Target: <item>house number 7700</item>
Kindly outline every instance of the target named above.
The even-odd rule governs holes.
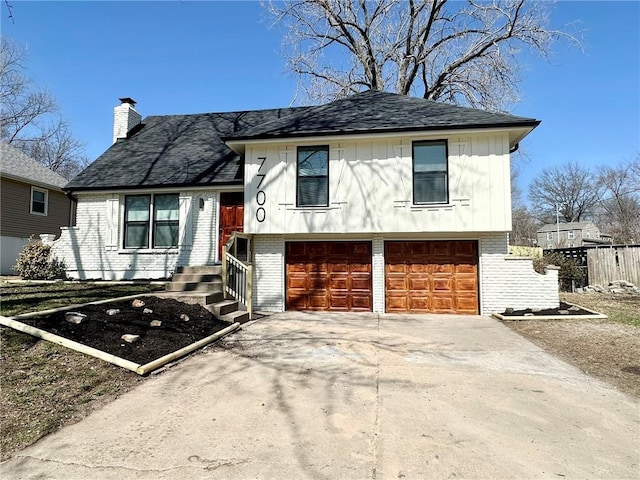
[[[258,157],[258,160],[261,162],[258,171],[257,175],[260,179],[257,186],[256,199],[256,203],[258,204],[258,208],[256,211],[256,217],[257,221],[261,223],[265,220],[266,216],[266,212],[263,206],[266,202],[266,195],[264,191],[260,189],[266,175],[265,173],[260,173],[266,160],[266,157]]]

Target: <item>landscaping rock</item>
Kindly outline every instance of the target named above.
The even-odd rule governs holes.
[[[108,309],[106,312],[106,314],[110,316],[114,316],[121,312],[120,311],[119,309]]]
[[[558,313],[562,315],[567,315],[569,314],[569,310],[559,310]]]
[[[134,299],[132,302],[132,306],[135,308],[140,308],[144,306],[145,304],[145,302],[139,299]]]
[[[65,315],[65,320],[70,323],[77,324],[79,324],[86,319],[86,315],[79,312],[66,312]]]
[[[180,319],[184,321],[188,321],[190,320],[189,316],[185,314],[181,314],[180,317]]]
[[[141,335],[125,334],[121,337],[125,342],[132,343],[133,343],[139,340]]]
[[[161,327],[162,323],[160,320],[154,320],[150,322],[150,326],[153,327]]]
[[[527,317],[532,317],[536,315],[533,313],[525,313],[524,316]]]
[[[570,311],[580,311],[580,307],[578,307],[574,305],[570,307],[567,309]]]
[[[144,314],[149,314],[153,313],[153,310],[148,308],[144,308],[143,313]]]

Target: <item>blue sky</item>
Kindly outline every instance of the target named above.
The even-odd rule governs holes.
[[[1,33],[28,49],[28,74],[55,96],[74,133],[84,144],[91,160],[100,155],[111,144],[113,108],[124,95],[134,98],[141,115],[171,114],[254,109],[288,106],[294,99],[296,80],[285,72],[280,50],[281,32],[270,28],[260,4],[254,1],[218,2],[179,2],[175,1],[109,2],[30,2],[12,0],[14,23],[8,20],[6,8],[2,1]],[[523,143],[522,148],[528,157],[524,162],[520,182],[524,189],[543,169],[569,161],[576,161],[591,166],[612,164],[633,158],[640,150],[640,2],[580,2],[563,0],[554,6],[551,18],[552,25],[557,26],[576,21],[583,37],[583,49],[559,45],[548,61],[523,53],[523,80],[520,86],[522,100],[513,110],[514,114],[541,119],[542,123]]]

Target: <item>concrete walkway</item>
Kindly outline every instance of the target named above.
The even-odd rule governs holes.
[[[638,402],[549,355],[491,318],[455,316],[285,313],[250,323],[221,343],[178,364],[81,421],[47,437],[0,466],[0,478],[93,479],[307,479],[538,478],[640,478],[640,414]]]

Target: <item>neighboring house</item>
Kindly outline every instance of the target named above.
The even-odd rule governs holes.
[[[540,122],[534,119],[488,112],[387,93],[370,91],[315,107],[186,115],[150,116],[141,121],[133,100],[125,97],[115,110],[114,145],[65,187],[77,201],[77,226],[65,229],[54,250],[67,263],[69,275],[79,278],[169,278],[179,265],[209,265],[221,261],[221,247],[233,231],[244,231],[251,244],[253,310],[302,309],[389,312],[489,313],[509,307],[556,307],[558,302],[557,271],[541,276],[533,271],[530,259],[508,256],[507,236],[511,228],[510,153]]]
[[[597,226],[591,222],[567,222],[569,223],[550,224],[546,224],[537,230],[537,244],[544,249],[549,249],[578,247],[595,244],[611,243],[611,236],[601,233]]]
[[[38,234],[48,234],[59,235],[60,228],[70,224],[71,202],[62,189],[68,180],[40,164],[9,144],[0,143],[0,200],[1,266],[0,275],[15,275],[12,269],[23,247],[31,236],[38,238]]]

